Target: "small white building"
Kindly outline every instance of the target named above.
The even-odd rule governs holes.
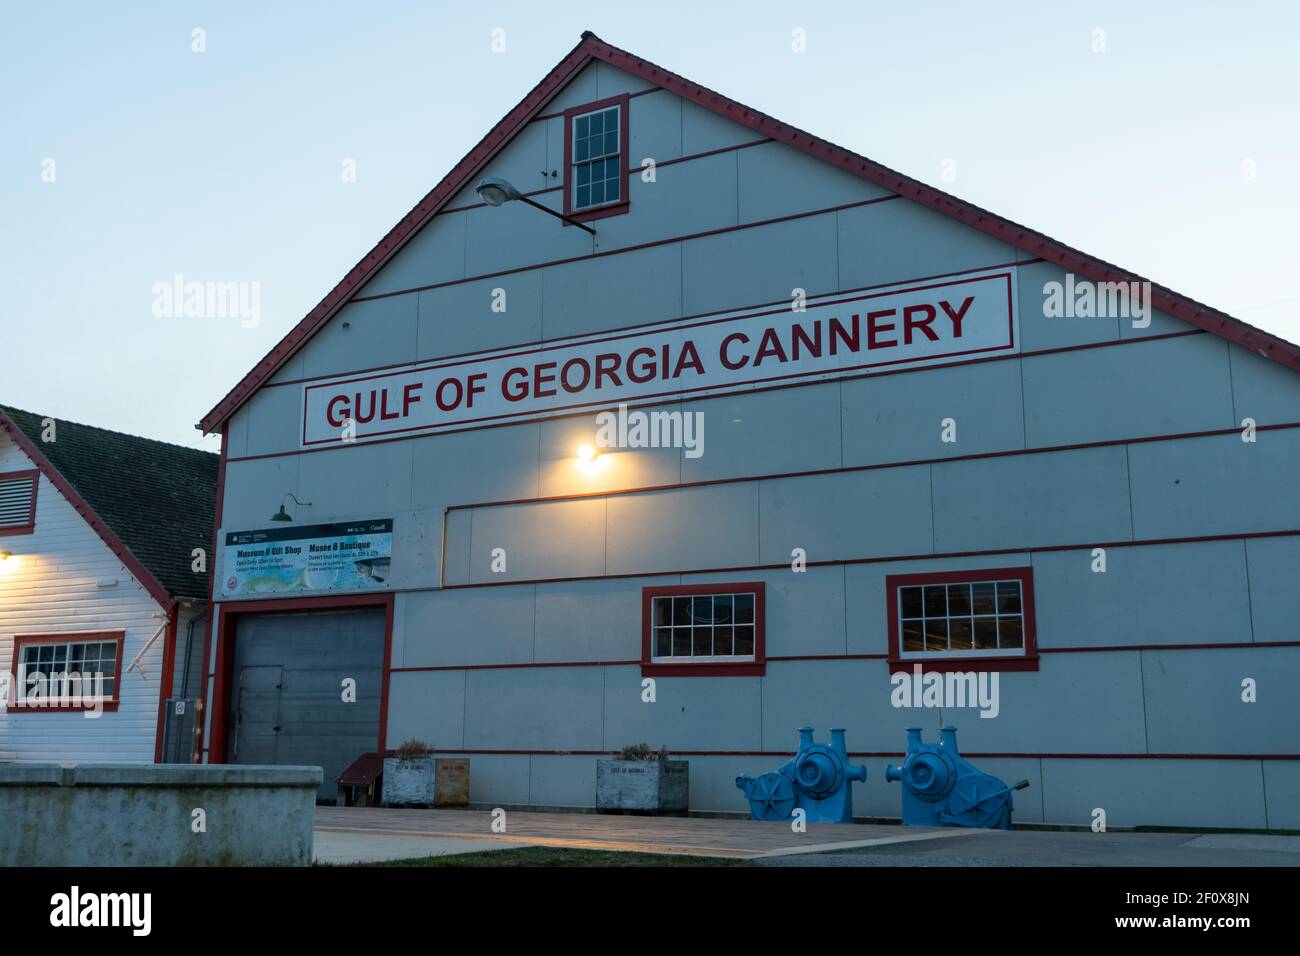
[[[87,761],[160,762],[163,758],[163,703],[170,697],[198,696],[207,574],[193,549],[209,549],[217,468],[216,455],[0,406],[0,762]],[[188,742],[180,739],[170,759],[189,760]]]

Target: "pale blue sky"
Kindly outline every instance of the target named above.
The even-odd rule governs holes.
[[[590,14],[542,3],[224,3],[12,3],[0,20],[0,403],[184,444],[216,448],[192,427],[460,157],[576,43],[583,29],[739,100],[1281,335],[1300,341],[1300,10],[1296,3],[827,2],[589,4]],[[192,279],[261,283],[261,323],[254,329],[230,319],[155,319],[151,287],[178,273]],[[339,171],[346,157],[357,159],[357,182],[344,184]],[[791,30],[806,30],[807,52],[791,52]],[[207,52],[191,52],[191,30],[205,29]],[[494,28],[506,30],[506,53],[489,49]],[[45,160],[55,160],[55,182],[41,182]],[[1105,30],[1105,53],[1092,52],[1096,29]],[[942,179],[946,159],[955,160],[956,181]]]

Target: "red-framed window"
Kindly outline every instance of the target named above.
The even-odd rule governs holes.
[[[721,582],[708,584],[644,587],[642,593],[642,675],[647,676],[761,676],[765,671],[765,595],[763,582]]]
[[[629,138],[629,96],[625,94],[567,109],[564,114],[565,145],[564,214],[577,221],[587,221],[628,212]]]
[[[31,470],[0,473],[0,535],[31,534],[34,530],[35,525],[37,492],[39,485],[39,470]]]
[[[885,582],[888,613],[888,659],[891,671],[908,670],[918,663],[926,670],[1038,670],[1032,568],[1025,567],[888,575]]]
[[[77,711],[100,709],[111,712],[118,707],[121,682],[125,631],[94,632],[14,636],[10,710],[37,712]]]

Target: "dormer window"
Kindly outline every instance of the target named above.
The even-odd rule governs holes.
[[[625,95],[569,109],[564,115],[566,138],[565,214],[581,221],[627,212],[628,142],[628,97]]]

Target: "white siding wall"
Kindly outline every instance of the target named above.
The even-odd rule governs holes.
[[[125,630],[119,710],[91,719],[81,713],[0,711],[0,760],[26,762],[153,762],[157,709],[165,634],[156,640],[136,671],[125,673],[126,667],[165,620],[163,611],[96,533],[42,474],[37,499],[36,529],[32,535],[0,537],[0,545],[14,556],[0,564],[0,672],[12,671],[14,634],[51,634],[114,630]],[[0,435],[0,471],[24,470],[35,466],[7,435]],[[116,587],[99,588],[100,579],[117,579]]]
[[[630,212],[598,221],[594,240],[520,204],[483,208],[468,188],[230,420],[223,528],[261,528],[286,489],[313,503],[295,515],[303,523],[393,516],[395,608],[388,741],[414,736],[473,751],[472,800],[590,805],[596,752],[643,740],[690,753],[693,807],[742,810],[734,776],[772,768],[802,723],[846,726],[851,749],[880,753],[901,749],[906,725],[959,722],[963,751],[1017,755],[975,761],[1010,780],[1029,777],[1035,788],[1017,796],[1018,819],[1089,823],[1091,807],[1106,806],[1112,823],[1300,827],[1298,648],[1250,648],[1251,643],[1296,641],[1298,537],[1239,537],[1300,527],[1294,484],[1300,429],[1271,430],[1244,444],[1234,430],[1247,415],[1262,425],[1300,422],[1300,376],[1159,312],[1145,329],[1117,319],[1050,319],[1044,309],[1045,284],[1066,280],[1062,268],[833,168],[662,91],[630,100],[631,160],[661,163],[655,184],[629,179]],[[593,414],[299,454],[302,379],[787,300],[796,286],[813,295],[1015,263],[1021,354],[996,361],[718,397],[666,399],[663,409],[706,414],[707,455],[687,459],[678,448],[613,451],[596,477],[575,466],[574,451],[596,435]],[[887,700],[885,574],[1031,565],[1036,577],[1040,670],[1002,675],[1001,719],[895,710]],[[764,579],[769,658],[766,676],[662,678],[655,708],[639,697],[642,585]],[[552,118],[529,126],[484,171],[538,189],[537,172],[557,166],[564,124]],[[546,112],[643,86],[604,64],[583,72]],[[873,757],[857,812],[896,815],[899,797]],[[867,562],[784,571],[796,546],[815,561]],[[1093,542],[1115,542],[1106,575],[1091,572]],[[587,498],[455,509],[445,507],[569,494]],[[1259,703],[1240,703],[1242,677],[1260,678]],[[945,442],[939,425],[949,415],[959,420],[959,445]],[[508,571],[497,574],[488,561],[494,547],[509,550]],[[635,493],[628,490],[697,481],[727,483]],[[1151,544],[1199,535],[1228,535],[1224,541]],[[507,291],[508,313],[490,311],[496,288]],[[993,556],[942,557],[987,549],[1014,550]],[[788,475],[844,467],[846,474]],[[1215,759],[1255,754],[1287,759]]]

